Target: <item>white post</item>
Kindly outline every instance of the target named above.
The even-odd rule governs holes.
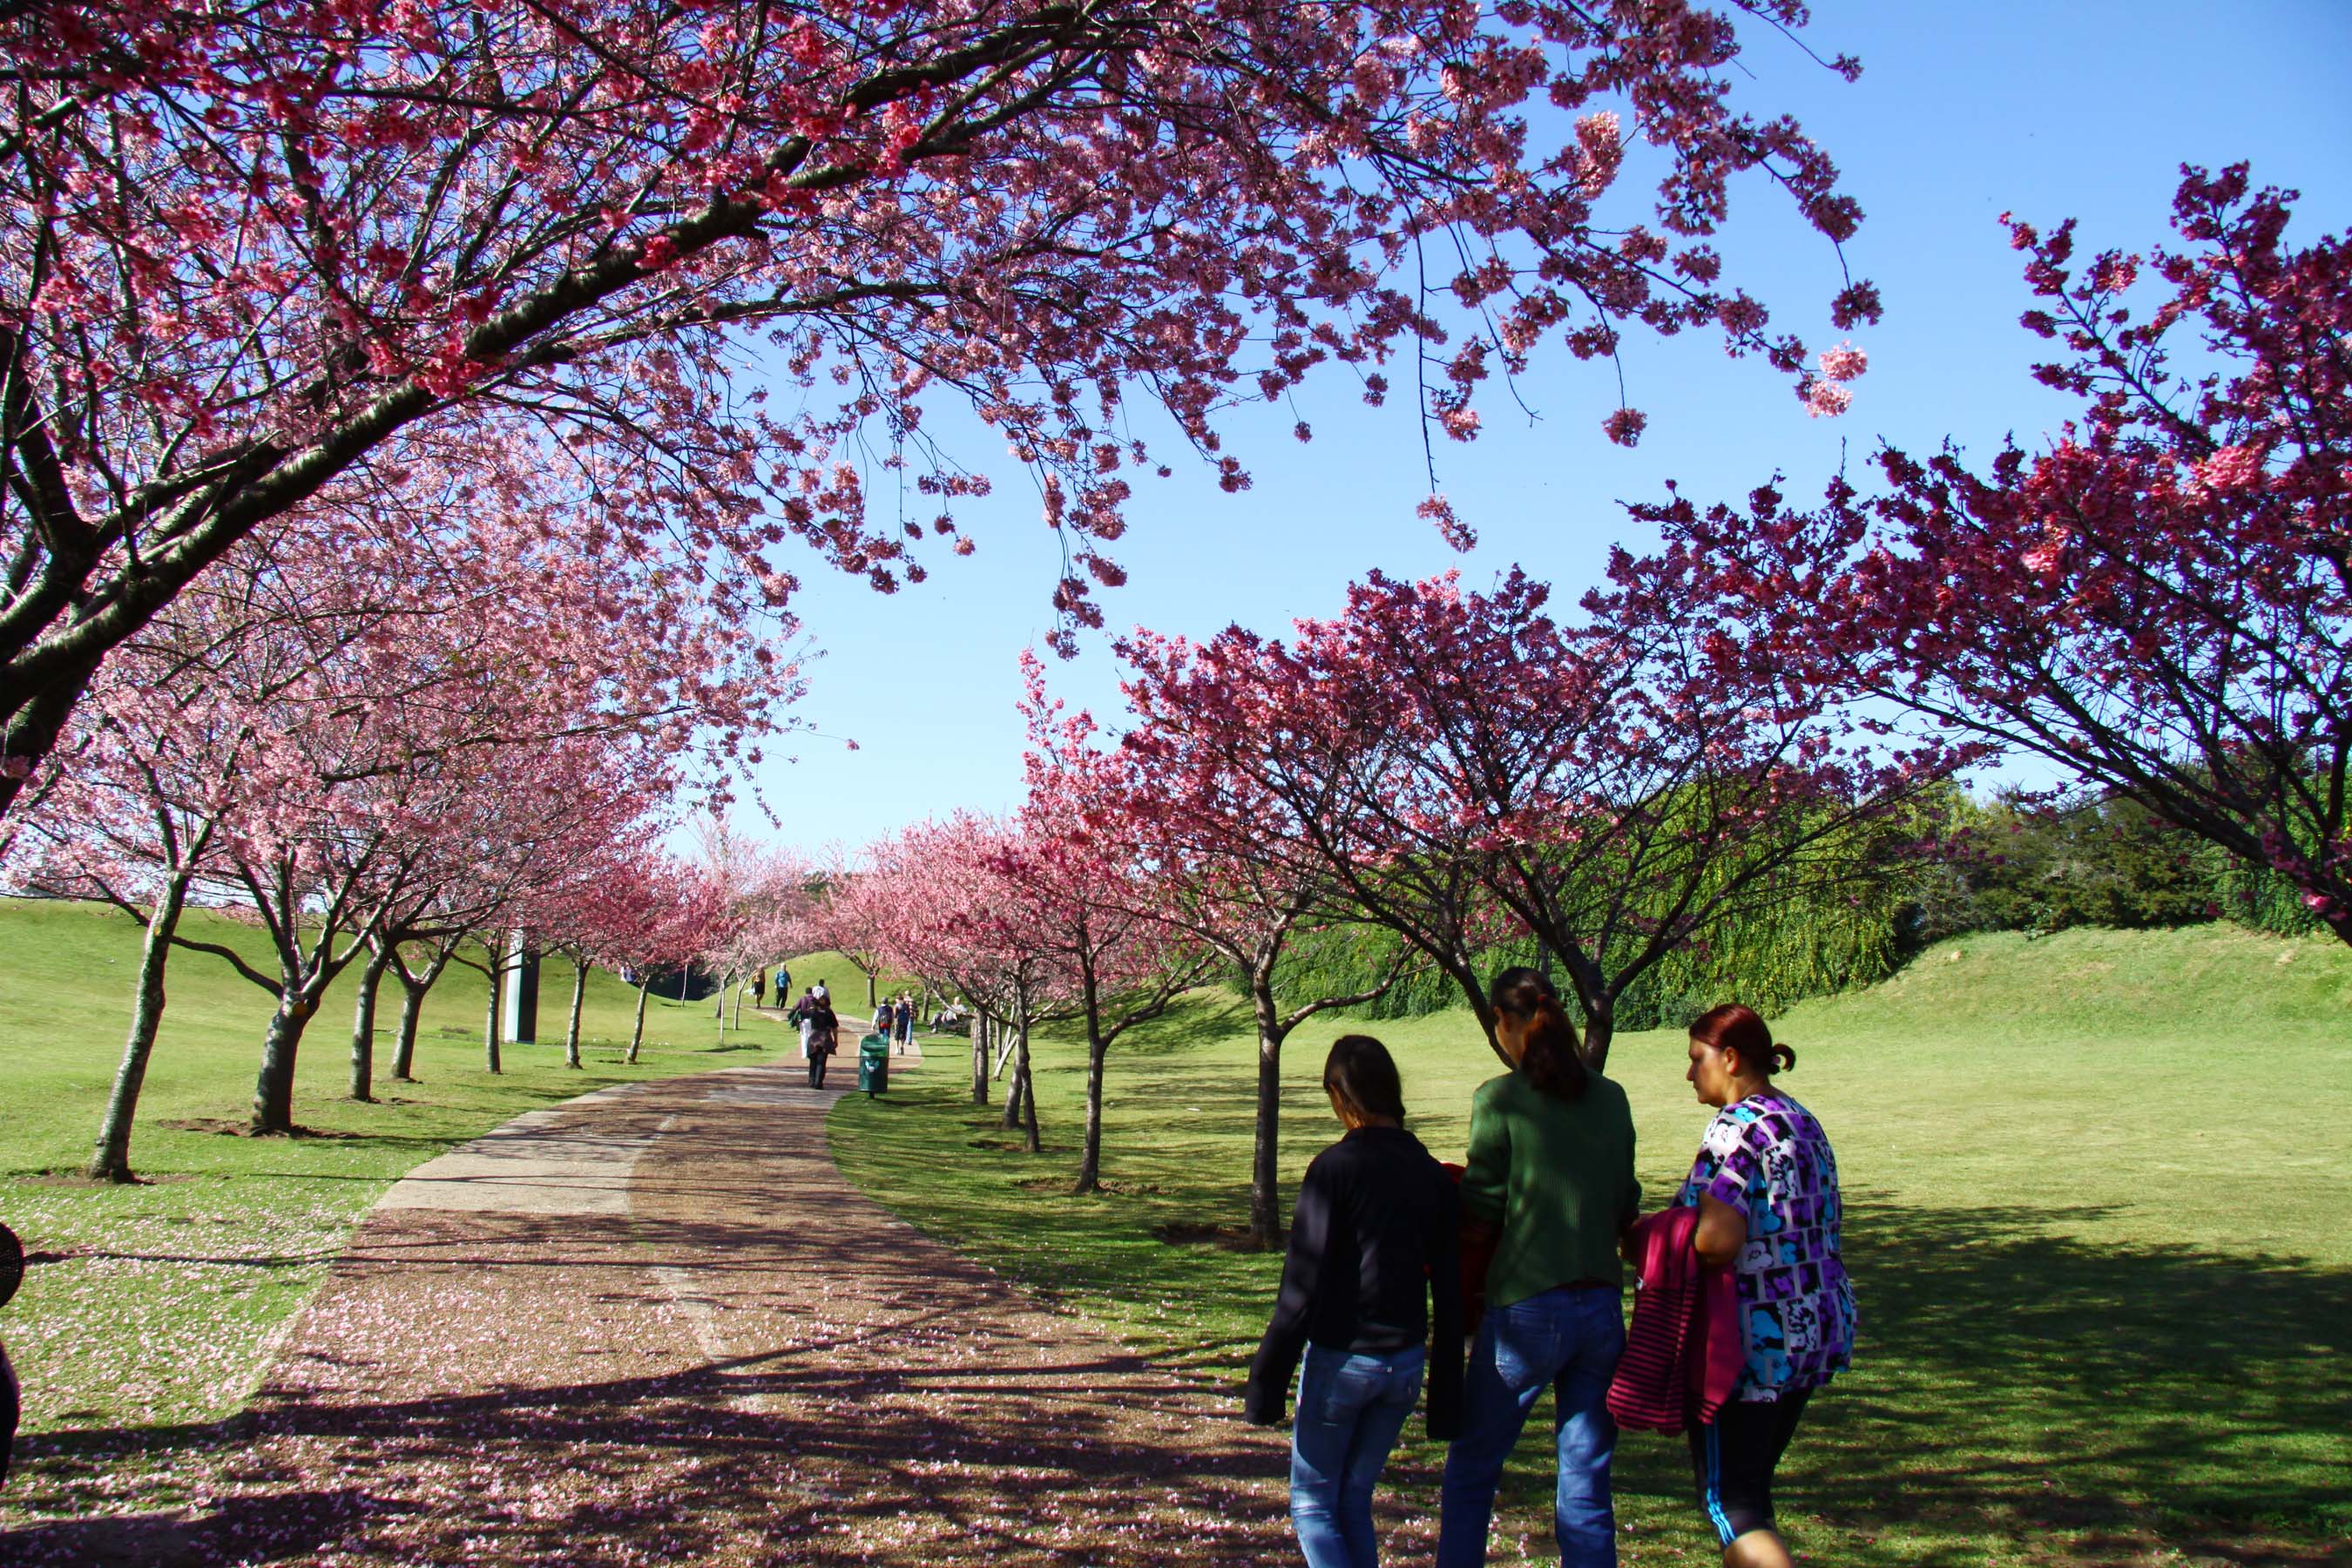
[[[501,966],[504,975],[501,1004],[503,1033],[509,1043],[520,1044],[534,1043],[541,962],[539,953],[528,945],[525,931],[519,927],[511,931]]]

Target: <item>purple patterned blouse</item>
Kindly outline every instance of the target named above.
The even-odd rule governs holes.
[[[1818,1121],[1802,1105],[1781,1092],[1768,1090],[1720,1110],[1706,1131],[1696,1160],[1676,1199],[1677,1206],[1696,1206],[1701,1194],[1712,1195],[1746,1216],[1748,1238],[1734,1265],[1747,1358],[1738,1390],[1743,1400],[1771,1400],[1783,1392],[1821,1385],[1850,1364],[1857,1322],[1856,1308],[1841,1256],[1842,1205],[1834,1154]]]

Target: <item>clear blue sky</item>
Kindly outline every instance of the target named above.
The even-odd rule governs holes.
[[[1980,450],[2011,429],[2030,444],[2065,413],[2023,373],[2040,345],[2015,325],[2027,299],[1995,216],[2006,209],[2042,225],[2077,216],[2084,248],[2144,248],[2162,239],[2179,164],[2252,161],[2257,181],[2301,189],[2297,234],[2352,227],[2352,6],[2345,0],[2252,0],[2225,7],[2168,0],[1926,4],[1819,0],[1807,39],[1820,54],[1856,53],[1865,74],[1848,87],[1776,38],[1757,37],[1744,58],[1759,105],[1794,111],[1832,154],[1867,216],[1848,263],[1884,289],[1886,321],[1853,336],[1872,360],[1843,419],[1808,420],[1782,379],[1757,363],[1727,361],[1715,338],[1627,339],[1628,400],[1651,416],[1642,446],[1627,452],[1599,433],[1616,390],[1607,368],[1545,355],[1520,390],[1540,421],[1528,425],[1502,396],[1484,396],[1485,433],[1473,445],[1438,442],[1439,479],[1482,542],[1467,557],[1450,552],[1412,510],[1427,489],[1409,383],[1385,410],[1364,409],[1345,371],[1310,384],[1296,402],[1318,438],[1297,445],[1289,408],[1259,406],[1226,416],[1227,447],[1254,471],[1255,489],[1231,497],[1166,442],[1173,479],[1139,479],[1129,532],[1114,552],[1131,581],[1103,597],[1111,629],[1139,625],[1204,637],[1235,622],[1278,634],[1294,616],[1328,614],[1368,568],[1416,577],[1455,566],[1478,584],[1517,562],[1571,600],[1598,577],[1612,542],[1641,544],[1619,502],[1657,497],[1670,477],[1696,500],[1739,495],[1780,468],[1797,494],[1813,494],[1846,448],[1854,469],[1880,440],[1929,448],[1948,434]],[[809,560],[797,608],[823,654],[798,716],[815,731],[773,745],[756,779],[788,842],[853,845],[960,805],[1001,810],[1019,795],[1018,653],[1045,637],[1060,552],[1001,442],[968,420],[939,420],[963,458],[998,479],[996,496],[959,514],[980,547],[968,560],[938,553],[929,582],[887,598]],[[1770,191],[1749,187],[1722,246],[1742,279],[1815,349],[1837,340],[1825,317],[1836,258]],[[1114,663],[1099,635],[1052,672],[1059,691],[1099,711],[1117,710]]]

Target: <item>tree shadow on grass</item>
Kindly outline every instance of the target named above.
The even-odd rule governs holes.
[[[2248,1564],[2352,1560],[2352,1269],[2190,1247],[2087,1244],[2113,1210],[2010,1206],[1935,1210],[1878,1203],[1856,1194],[1847,1214],[1848,1255],[1864,1318],[1856,1366],[1814,1400],[1782,1469],[1782,1506],[1863,1534],[1931,1525],[1952,1544],[1906,1542],[1904,1562],[1937,1567],[1981,1562],[1983,1537],[2023,1546],[2064,1540],[2061,1562],[2140,1562],[2156,1542]],[[1684,1444],[1630,1434],[1619,1450],[1620,1494],[1650,1494],[1694,1510]],[[1533,1506],[1532,1472],[1549,1478],[1548,1431],[1523,1454],[1515,1500]]]
[[[10,1563],[69,1565],[73,1568],[151,1568],[162,1564],[308,1560],[368,1518],[408,1511],[407,1506],[375,1496],[358,1487],[290,1491],[226,1499],[216,1509],[198,1511],[174,1510],[52,1521],[0,1535]]]
[[[1936,1567],[1979,1563],[1992,1541],[2025,1549],[2063,1535],[2062,1562],[2143,1562],[2158,1545],[2245,1563],[2352,1562],[2352,1319],[2344,1312],[2352,1271],[2304,1259],[2103,1239],[2130,1229],[2126,1214],[2095,1207],[1920,1208],[1853,1193],[1846,1235],[1864,1320],[1858,1366],[1815,1403],[1785,1470],[1789,1505],[1849,1534],[1817,1561],[1880,1560],[1861,1540],[1890,1530],[1905,1536],[1901,1560]],[[1238,1222],[1247,1196],[1238,1179],[1218,1189],[1199,1173],[1230,1163],[1230,1150],[1182,1136],[1181,1124],[1113,1148],[1108,1171],[1147,1183],[1165,1178],[1177,1201],[1146,1197],[1122,1205],[1021,1206],[1001,1216],[958,1208],[958,1223],[1013,1247],[1022,1228],[1046,1222],[1064,1241],[1055,1266],[1021,1266],[1055,1287],[1119,1298],[1181,1286],[1199,1321],[1261,1310],[1272,1300],[1271,1265],[1198,1247],[1166,1247],[1139,1272],[1131,1244],[1151,1235],[1176,1239]],[[1634,1435],[1619,1450],[1621,1492],[1647,1501],[1649,1517],[1696,1518],[1683,1443]],[[1509,1494],[1519,1508],[1548,1514],[1549,1432],[1534,1422]],[[1246,1114],[1246,1092],[1173,1081],[1148,1091],[1209,1112]]]

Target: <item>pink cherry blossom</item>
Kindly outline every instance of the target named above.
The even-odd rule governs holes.
[[[1262,0],[1216,9],[1160,0],[1055,20],[933,0],[873,0],[726,17],[700,6],[296,4],[265,8],[95,1],[0,9],[0,321],[9,402],[0,546],[12,563],[0,631],[0,811],[56,743],[100,662],[233,544],[310,510],[429,504],[403,488],[415,448],[454,456],[501,427],[534,449],[541,483],[594,496],[610,555],[649,581],[697,588],[740,638],[778,640],[799,548],[887,592],[924,567],[892,506],[875,506],[866,453],[891,450],[940,505],[949,552],[971,550],[950,509],[978,482],[955,455],[906,437],[942,398],[961,399],[1038,475],[1049,516],[1084,550],[1119,537],[1136,470],[1164,467],[1142,443],[1104,442],[1136,398],[1157,402],[1181,444],[1213,453],[1224,411],[1344,363],[1377,398],[1386,362],[1448,337],[1588,354],[1629,330],[1712,329],[1793,377],[1802,347],[1762,335],[1763,310],[1703,263],[1667,273],[1620,247],[1596,204],[1622,191],[1622,132],[1607,111],[1557,121],[1530,108],[1631,101],[1656,164],[1655,229],[1699,240],[1724,226],[1738,175],[1761,166],[1833,247],[1856,219],[1823,151],[1728,68],[1740,43],[1721,18],[1681,8],[1329,5],[1312,20]],[[1055,643],[1101,620],[1089,574],[1055,584]],[[1796,0],[1739,0],[1781,31],[1807,21]],[[1476,429],[1468,403],[1420,411],[1462,437]],[[1223,491],[1250,485],[1239,463],[1214,458]],[[1853,284],[1841,312],[1875,314]]]
[[[2124,795],[2238,861],[2285,879],[2328,929],[2352,942],[2352,557],[2346,545],[2347,449],[2352,449],[2352,384],[2343,347],[2344,301],[2352,295],[2352,246],[2340,232],[2289,246],[2290,195],[2255,187],[2242,166],[2184,170],[2171,215],[2179,243],[2140,259],[2110,250],[2077,264],[2072,221],[2045,229],[2005,218],[2036,303],[2025,324],[2064,353],[2033,369],[2038,383],[2078,401],[2079,417],[2039,450],[2007,444],[1980,460],[1948,448],[1923,460],[1897,448],[1880,454],[1885,486],[1867,498],[1838,479],[1815,511],[1784,510],[1777,489],[1759,489],[1747,509],[1674,501],[1636,510],[1664,533],[1666,559],[1700,563],[1691,612],[1706,619],[1752,617],[1779,595],[1810,606],[1784,649],[1803,676],[2050,765],[2085,786]],[[2147,279],[2162,284],[2145,303],[2118,297]]]

